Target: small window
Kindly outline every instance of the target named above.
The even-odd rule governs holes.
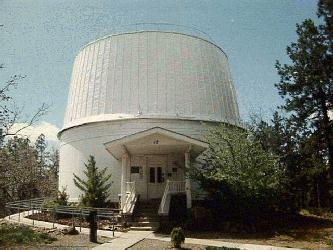
[[[132,174],[137,173],[141,172],[140,171],[140,167],[138,166],[132,166],[131,168],[131,172]]]
[[[172,168],[172,172],[177,172],[177,168]]]
[[[155,183],[155,168],[154,167],[150,167],[150,183]]]

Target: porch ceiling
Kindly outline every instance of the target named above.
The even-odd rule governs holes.
[[[190,152],[193,157],[197,156],[206,149],[208,148],[208,144],[204,142],[181,134],[168,130],[158,127],[154,127],[154,128],[146,130],[127,136],[121,138],[113,141],[108,142],[104,144],[107,151],[119,160],[123,154],[128,153],[133,155],[142,154],[159,154],[182,153],[190,149]]]

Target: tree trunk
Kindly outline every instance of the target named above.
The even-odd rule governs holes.
[[[332,131],[331,132],[330,122],[328,114],[328,109],[326,103],[326,96],[322,88],[319,89],[320,97],[321,109],[323,116],[323,123],[324,137],[327,147],[328,152],[329,170],[330,177],[333,182],[333,141],[331,137]]]
[[[317,208],[320,209],[321,208],[320,197],[320,191],[319,184],[317,181],[316,185],[316,189],[317,199]]]

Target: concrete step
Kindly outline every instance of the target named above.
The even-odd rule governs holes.
[[[139,202],[139,205],[146,206],[158,206],[160,203],[160,201],[156,202]]]
[[[141,207],[158,207],[160,204],[160,200],[156,201],[154,201],[142,202],[140,200],[139,205]]]
[[[154,222],[146,221],[144,222],[130,222],[131,226],[138,227],[159,227],[159,222]]]
[[[147,221],[154,222],[159,222],[159,217],[155,216],[157,217],[150,217],[143,216],[139,217],[135,217],[133,218],[133,222],[143,222]]]
[[[130,223],[131,225],[130,229],[132,230],[149,231],[156,231],[159,227],[159,220],[158,211],[160,203],[160,200],[150,200],[152,201],[139,202],[137,212],[134,216],[134,217]]]
[[[156,208],[146,208],[138,207],[138,209],[136,210],[141,211],[156,211],[154,212],[158,211],[159,208],[158,207]]]
[[[158,211],[158,207],[139,207],[138,210],[141,211]]]
[[[141,216],[152,217],[158,217],[158,212],[156,211],[157,212],[152,213],[154,212],[137,212],[139,213],[135,216],[137,217]]]
[[[158,210],[138,210],[137,213],[138,215],[143,214],[147,214],[150,215],[148,214],[154,215],[158,215]]]
[[[150,226],[146,227],[138,227],[132,226],[134,227],[130,227],[130,230],[143,231],[155,231],[159,228],[157,227],[158,228],[152,227],[148,227]]]
[[[141,213],[148,214],[158,214],[158,209],[154,209],[150,210],[138,210],[138,214],[143,214]]]

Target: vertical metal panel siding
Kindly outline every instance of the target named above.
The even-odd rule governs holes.
[[[64,127],[68,126],[76,120],[98,115],[109,114],[122,114],[147,117],[151,116],[168,117],[187,119],[222,121],[227,121],[238,124],[239,116],[235,92],[230,73],[226,56],[220,49],[209,42],[198,38],[176,33],[145,31],[147,32],[128,33],[111,36],[97,41],[83,48],[75,59],[72,76]]]

